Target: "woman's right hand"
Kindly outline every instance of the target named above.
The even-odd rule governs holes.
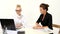
[[[17,23],[16,26],[16,28],[22,28],[20,27],[24,25],[20,23]]]
[[[33,29],[39,29],[41,27],[37,22],[34,27],[33,25]]]

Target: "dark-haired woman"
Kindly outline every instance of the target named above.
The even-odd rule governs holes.
[[[40,7],[40,13],[42,14],[39,16],[38,20],[36,21],[36,26],[33,27],[34,29],[43,29],[46,28],[47,29],[47,28],[51,30],[53,30],[53,28],[52,28],[52,15],[47,12],[48,11],[48,7],[50,6],[48,4],[45,4],[43,3],[39,6]],[[41,23],[41,25],[38,24]],[[41,26],[41,25],[43,25]]]

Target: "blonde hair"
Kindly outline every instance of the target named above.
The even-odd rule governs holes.
[[[22,6],[18,4],[16,7],[20,7]]]

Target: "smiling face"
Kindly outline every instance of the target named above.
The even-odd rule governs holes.
[[[44,3],[42,3],[41,5],[40,3],[39,9],[40,7],[40,12],[41,14],[45,14],[48,10],[49,5]]]
[[[21,12],[22,10],[20,5],[17,5],[16,9],[16,13],[19,15],[21,15]]]
[[[46,12],[46,9],[43,9],[41,6],[40,9],[40,13],[43,14]]]

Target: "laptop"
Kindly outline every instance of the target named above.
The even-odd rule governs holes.
[[[8,30],[16,30],[15,26],[14,21],[13,19],[0,19],[1,25],[2,25],[2,29],[8,28],[6,29]]]

